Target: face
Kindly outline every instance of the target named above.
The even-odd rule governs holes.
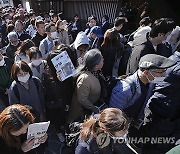
[[[22,77],[26,76],[29,72],[25,72],[21,70],[19,70],[21,71],[17,73],[17,77]]]
[[[74,19],[76,21],[80,20],[79,19],[79,17],[75,16]]]
[[[58,18],[56,15],[54,18],[53,16],[53,21],[54,23],[57,22]]]
[[[29,123],[26,124],[22,126],[24,127],[21,127],[18,131],[14,131],[10,132],[11,134],[15,136],[19,136],[23,134],[27,133],[27,128],[28,130]]]
[[[23,9],[19,9],[19,13],[22,17],[24,14],[24,13]]]
[[[151,69],[150,71],[149,69],[147,76],[150,81],[154,80],[154,77],[165,77],[166,75],[166,69]]]
[[[16,22],[15,24],[15,28],[17,32],[22,32],[23,28],[23,26],[20,22]]]
[[[51,26],[50,32],[47,32],[48,37],[51,37],[51,34],[52,32],[56,32],[56,27],[55,26]]]
[[[10,41],[13,46],[17,46],[19,42],[18,38]]]
[[[45,34],[45,25],[43,24],[39,24],[37,28],[37,30],[40,34],[44,35],[42,34]]]
[[[50,32],[55,32],[56,31],[56,27],[55,26],[51,26],[51,28]]]
[[[118,31],[122,29],[123,25],[124,24],[120,24],[117,28]]]
[[[82,44],[84,45],[80,45],[78,48],[78,49],[80,52],[84,52],[88,49],[88,45]]]
[[[91,27],[96,26],[96,20],[93,19],[89,21],[89,26]]]
[[[93,39],[96,39],[97,35],[91,32],[90,35]]]
[[[101,70],[103,66],[104,62],[104,60],[103,56],[101,56],[101,60],[99,64],[95,66],[94,70],[97,71],[97,70]]]

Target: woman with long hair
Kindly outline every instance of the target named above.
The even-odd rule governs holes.
[[[4,154],[22,154],[26,152],[32,152],[36,153],[35,149],[31,151],[31,149],[33,146],[35,139],[32,137],[28,139],[26,139],[26,135],[29,124],[33,123],[35,118],[34,116],[27,107],[24,106],[19,104],[13,104],[15,105],[11,105],[4,109],[0,114],[0,145],[1,153]],[[40,138],[39,141],[41,144],[45,142],[47,139],[47,133],[46,135]]]
[[[47,119],[51,121],[55,128],[58,133],[62,133],[64,131],[63,129],[64,123],[65,125],[65,120],[67,112],[68,109],[71,102],[73,90],[73,82],[72,77],[65,79],[67,80],[62,81],[60,80],[57,72],[56,69],[53,64],[52,61],[53,58],[59,55],[60,52],[67,51],[68,54],[69,52],[67,48],[62,48],[59,50],[56,51],[58,52],[52,52],[48,55],[47,60],[47,65],[45,71],[42,75],[42,81],[45,92],[45,104],[47,116]]]
[[[117,30],[115,28],[111,28],[106,31],[104,35],[104,39],[101,45],[100,50],[103,56],[104,60],[104,65],[102,69],[104,76],[118,76],[119,63],[123,52],[123,46],[120,42],[118,38],[119,38],[119,34]]]
[[[70,42],[68,34],[67,26],[65,20],[58,20],[56,23],[57,32],[58,36],[59,42],[65,44],[66,45],[70,45]]]

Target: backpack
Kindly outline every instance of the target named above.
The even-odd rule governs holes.
[[[123,81],[124,81],[129,84],[132,92],[132,99],[135,94],[136,88],[136,84],[135,86],[134,82],[127,78],[126,77],[130,75],[123,75],[121,76],[117,78],[118,77],[113,77],[109,78],[107,82],[106,93],[107,93],[103,100],[104,100],[105,103],[109,106],[110,99],[112,94],[113,89],[117,84],[118,82]]]
[[[16,83],[15,86],[13,88],[14,93],[18,100],[20,100],[20,96],[19,91]],[[39,87],[38,80],[36,78],[32,78],[34,82],[37,89],[38,91]]]
[[[68,128],[66,128],[65,135],[65,140],[66,144],[70,149],[75,150],[76,146],[77,146],[80,133],[81,127],[82,129],[82,123],[84,122],[71,122],[73,123],[69,124]]]

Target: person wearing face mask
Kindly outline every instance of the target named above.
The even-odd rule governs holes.
[[[84,55],[87,51],[89,47],[89,41],[87,36],[85,32],[82,31],[78,33],[77,36],[75,40],[70,46],[72,50],[75,54],[75,56],[77,60],[77,64],[74,66],[77,67],[79,65],[83,63],[83,59]]]
[[[144,145],[143,150],[145,154],[150,149],[151,149],[155,150],[151,153],[157,152],[155,153],[165,153],[176,145],[177,145],[179,141],[180,131],[179,125],[180,115],[179,116],[180,110],[180,104],[179,106],[180,98],[180,67],[178,67],[178,62],[176,65],[172,67],[173,71],[168,74],[164,80],[164,81],[156,83],[155,86],[153,94],[148,101],[148,102],[145,108],[145,114],[143,127],[141,128],[141,132],[145,135],[143,136],[152,137],[163,137],[174,138],[174,142],[173,143],[161,144],[156,143],[154,144],[148,144]]]
[[[70,45],[70,42],[67,29],[66,28],[66,24],[62,22],[64,21],[62,20],[58,20],[56,23],[57,32],[58,36],[59,42],[65,44],[66,45]]]
[[[42,60],[42,55],[38,48],[36,47],[31,47],[29,50],[29,55],[30,61],[29,66],[31,69],[33,73],[33,75],[37,77],[41,80],[43,72],[45,71],[46,61],[47,60]]]
[[[139,69],[133,74],[127,77],[127,78],[131,83],[132,86],[130,86],[130,83],[123,81],[117,83],[112,92],[109,105],[111,107],[115,107],[120,109],[126,113],[128,117],[132,119],[132,124],[136,129],[140,128],[143,122],[144,114],[144,109],[147,103],[150,96],[151,96],[154,85],[153,83],[163,81],[163,80],[166,75],[166,69],[176,64],[176,62],[167,58],[166,57],[154,54],[147,54],[140,59],[139,64]]]
[[[15,104],[20,102],[23,105],[28,105],[32,106],[33,110],[36,111],[37,115],[36,117],[39,118],[38,121],[41,121],[45,119],[44,116],[45,109],[44,106],[44,96],[43,92],[42,85],[41,81],[36,77],[32,76],[33,74],[31,70],[31,69],[26,62],[22,61],[17,61],[19,62],[15,62],[12,67],[11,74],[14,81],[12,83],[10,87],[8,92],[9,102],[11,104]]]
[[[8,37],[9,43],[7,46],[6,51],[6,56],[10,59],[13,64],[14,62],[15,56],[15,52],[16,52],[21,43],[21,42],[18,38],[18,34],[17,36],[16,32],[10,32],[7,37]]]
[[[0,103],[1,101],[0,106],[0,111],[5,107],[9,105],[8,96],[8,90],[11,84],[12,80],[10,75],[10,71],[12,66],[12,64],[8,57],[4,56],[0,53]]]
[[[50,23],[45,26],[45,30],[47,35],[47,37],[40,42],[39,49],[42,54],[42,58],[45,59],[47,58],[48,54],[52,51],[56,49],[59,44],[58,42],[58,38],[56,29],[55,24],[51,22],[52,23]]]

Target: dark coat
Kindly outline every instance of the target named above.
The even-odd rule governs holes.
[[[166,42],[167,43],[162,43],[157,45],[157,49],[158,53],[156,54],[161,55],[167,57],[167,58],[171,56],[172,54],[172,48],[170,44]]]
[[[104,59],[104,64],[102,70],[104,76],[112,76],[113,67],[115,62],[117,59],[117,55],[119,55],[119,59],[121,57],[124,51],[124,48],[122,44],[120,42],[118,45],[114,46],[107,46],[109,45],[103,46],[101,47],[100,50]]]
[[[19,36],[17,32],[18,38],[22,41],[23,41],[27,39],[31,39],[31,36],[24,31],[23,32],[23,33]]]
[[[109,22],[106,22],[105,24],[101,26],[102,32],[103,36],[104,35],[108,28],[109,30],[110,26]]]
[[[4,141],[2,137],[0,137],[0,149],[2,154],[23,154],[24,152],[19,149],[9,147],[5,141]]]
[[[93,139],[86,141],[86,142],[82,140],[79,140],[78,146],[76,147],[75,154],[96,154],[94,153],[99,154],[134,154],[134,152],[129,149],[126,144],[124,144],[112,143],[114,142],[111,138],[111,140],[108,146],[107,146],[103,148],[99,148],[97,143],[95,139]]]
[[[6,49],[6,56],[10,59],[13,64],[14,62],[15,56],[15,52],[16,52],[18,47],[20,46],[21,42],[18,42],[20,43],[16,46],[13,46],[10,42],[8,45]]]
[[[40,35],[37,31],[34,36],[33,35],[32,40],[35,44],[35,46],[39,48],[40,42],[41,41],[46,38],[47,35],[46,34],[42,35],[44,36]]]
[[[180,102],[180,83],[180,71],[175,73],[173,73],[168,75],[163,82],[157,83],[155,89],[154,88],[154,93],[149,100],[149,106],[150,112],[149,116],[145,116],[150,120],[144,127],[141,131],[141,132],[144,136],[157,137],[165,137],[174,138],[175,143],[179,138],[180,134]],[[171,149],[171,148],[175,146],[173,143],[169,143],[171,144],[150,144],[151,148],[162,150],[158,153],[164,153]]]

